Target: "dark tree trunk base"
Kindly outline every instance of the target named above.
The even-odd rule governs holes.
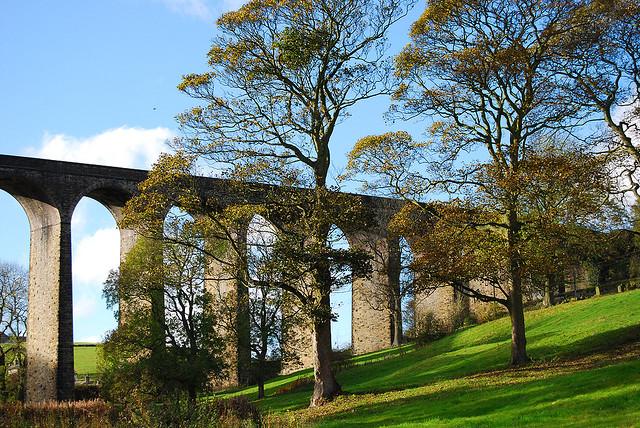
[[[314,371],[315,381],[314,388],[310,403],[310,407],[316,407],[327,403],[341,393],[341,387],[335,378],[332,366],[331,329],[331,320],[317,322],[314,326]]]

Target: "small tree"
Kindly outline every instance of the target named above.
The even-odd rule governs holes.
[[[22,383],[21,379],[23,375],[26,357],[24,344],[26,328],[28,301],[28,273],[19,266],[7,263],[0,263],[0,402],[8,399],[7,381],[9,364],[13,364],[18,370],[17,398],[22,397]]]
[[[277,239],[276,229],[261,216],[255,216],[249,224],[247,235],[247,260],[239,266],[227,266],[227,270],[238,273],[246,264],[247,274],[233,278],[240,286],[249,289],[240,296],[228,292],[224,295],[218,290],[218,295],[215,301],[221,324],[230,342],[235,342],[237,338],[246,334],[245,329],[249,330],[249,349],[252,357],[249,366],[251,373],[251,380],[255,381],[258,387],[258,398],[264,398],[264,384],[270,374],[274,375],[273,365],[268,362],[283,362],[295,358],[295,354],[289,351],[296,348],[292,343],[283,344],[283,339],[286,335],[286,331],[300,320],[297,311],[286,308],[286,300],[283,290],[278,286],[284,275],[272,269],[273,263],[273,246]],[[237,322],[238,312],[242,307],[247,309],[249,325]]]
[[[113,272],[105,284],[104,293],[110,306],[114,307],[119,302],[124,318],[119,327],[107,337],[104,347],[104,385],[110,396],[114,401],[129,403],[133,397],[152,402],[160,397],[178,399],[185,393],[191,403],[195,403],[197,392],[207,388],[211,378],[221,376],[223,366],[220,356],[222,344],[215,331],[216,319],[211,309],[211,297],[204,288],[205,256],[196,249],[155,240],[141,239],[131,251],[119,272]],[[179,223],[171,223],[167,225],[169,235],[178,236],[180,240],[196,243],[199,239]]]

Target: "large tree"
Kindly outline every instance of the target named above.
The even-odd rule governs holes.
[[[483,302],[495,302],[505,307],[512,318],[512,365],[526,362],[525,335],[522,310],[522,297],[539,295],[551,279],[564,276],[566,270],[602,249],[604,235],[594,232],[621,224],[624,219],[624,210],[609,194],[615,187],[614,181],[600,158],[573,148],[557,148],[557,142],[544,144],[535,149],[530,149],[519,165],[518,175],[505,182],[499,172],[491,162],[475,162],[464,186],[448,201],[425,203],[426,191],[434,186],[430,161],[434,155],[428,146],[401,132],[366,138],[360,141],[350,155],[349,171],[369,174],[371,188],[388,191],[406,198],[409,202],[392,222],[392,229],[409,240],[416,255],[410,268],[417,273],[415,286],[417,294],[440,287],[452,287],[459,293]],[[518,241],[516,246],[509,232],[509,211],[513,186],[517,188]],[[514,285],[513,252],[517,252],[519,282]],[[518,294],[519,302],[514,300],[514,287],[519,287]]]
[[[333,221],[327,208],[332,136],[337,126],[348,114],[349,109],[363,100],[389,93],[393,77],[390,61],[385,57],[387,32],[392,25],[406,14],[412,0],[308,0],[262,1],[252,0],[236,11],[224,14],[217,22],[220,35],[215,38],[208,55],[210,72],[186,75],[179,88],[203,103],[178,117],[188,138],[178,141],[179,148],[213,161],[218,168],[228,168],[234,177],[280,184],[299,184],[313,189],[305,202],[307,212],[314,213],[304,220],[306,237],[303,250],[315,256],[327,253],[327,236]],[[310,296],[311,306],[317,307],[312,320],[315,384],[311,405],[319,405],[341,391],[331,368],[330,309],[329,294],[332,286],[330,261],[313,263],[305,287],[315,290]]]
[[[429,119],[429,141],[415,145],[407,134],[390,134],[361,141],[353,156],[357,159],[364,151],[371,158],[379,152],[397,171],[384,170],[388,185],[404,196],[414,200],[423,200],[428,193],[461,198],[460,210],[442,208],[455,224],[495,231],[487,242],[484,235],[475,235],[472,241],[487,244],[495,255],[486,266],[499,264],[502,268],[491,273],[493,285],[504,290],[503,302],[509,311],[512,323],[512,364],[517,365],[527,361],[523,303],[523,290],[527,274],[526,249],[530,235],[527,228],[529,214],[523,190],[535,174],[530,157],[540,154],[540,146],[552,137],[563,139],[562,133],[587,121],[591,111],[575,101],[566,89],[567,77],[554,72],[560,53],[555,49],[573,29],[570,19],[581,4],[575,1],[501,0],[455,1],[434,0],[429,2],[423,14],[411,29],[412,41],[397,58],[397,74],[405,80],[394,95],[399,102],[392,111],[402,117],[424,117]],[[406,166],[420,164],[422,168],[414,169]]]
[[[637,198],[640,194],[640,185],[636,171],[640,166],[640,151],[638,147],[640,139],[640,27],[640,5],[635,0],[616,0],[612,1],[592,0],[584,0],[570,18],[571,31],[567,33],[555,47],[559,56],[556,62],[556,73],[568,77],[567,88],[573,95],[573,101],[596,111],[595,118],[604,122],[611,132],[596,141],[599,145],[596,150],[607,151],[618,165],[620,175]]]

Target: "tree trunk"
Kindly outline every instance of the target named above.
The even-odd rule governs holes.
[[[521,291],[518,289],[516,293],[515,286],[511,298],[511,303],[509,310],[511,320],[512,328],[511,357],[510,365],[517,366],[525,364],[529,362],[529,358],[526,351],[526,345],[525,322]]]
[[[267,348],[268,344],[266,335],[263,334],[262,339],[262,347],[261,352],[257,355],[258,363],[258,369],[256,375],[256,380],[258,388],[258,399],[264,398],[264,374],[266,369],[265,364]],[[263,318],[262,324],[263,326],[267,324],[266,323]]]
[[[188,393],[189,403],[191,405],[195,405],[196,403],[197,396],[196,387],[193,385],[189,385],[187,389],[188,389]]]
[[[7,370],[5,357],[4,352],[0,349],[0,402],[5,402],[7,399],[7,393],[6,384]]]
[[[508,232],[509,250],[509,264],[511,279],[511,294],[509,300],[509,310],[512,326],[511,365],[516,366],[526,364],[529,360],[526,351],[526,341],[525,328],[524,309],[522,293],[522,261],[520,253],[521,235],[521,225],[518,219],[516,208],[509,209],[509,228]]]
[[[402,315],[401,298],[398,296],[394,296],[393,321],[393,341],[392,346],[396,347],[401,345],[403,337],[402,320]]]
[[[318,320],[314,321],[313,336],[314,374],[315,380],[313,394],[311,398],[310,407],[320,406],[340,394],[341,388],[334,376],[332,365],[331,330],[331,322],[329,318],[325,320]],[[324,300],[329,301],[328,295]]]
[[[558,274],[554,272],[546,275],[546,282],[544,292],[544,296],[543,303],[545,307],[549,307],[555,305],[555,299],[556,293],[560,293],[559,286],[560,281]]]
[[[543,307],[551,307],[552,305],[552,299],[551,294],[550,287],[547,283],[544,288]]]
[[[258,399],[260,399],[264,398],[265,393],[264,382],[262,376],[259,376],[257,380],[258,386]]]

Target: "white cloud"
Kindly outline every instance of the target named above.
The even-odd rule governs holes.
[[[82,296],[74,300],[73,307],[73,312],[74,318],[84,318],[93,315],[97,308],[97,300],[94,296],[85,295],[87,296]]]
[[[205,0],[161,0],[164,5],[170,10],[174,12],[193,17],[206,21],[212,20],[213,15],[210,8]]]
[[[151,129],[123,127],[105,131],[97,135],[86,138],[78,138],[63,134],[45,134],[40,148],[27,150],[28,155],[38,157],[58,160],[134,168],[149,168],[162,152],[168,151],[167,141],[174,136],[173,132],[167,128],[161,127]]]
[[[100,336],[94,335],[90,335],[92,336],[86,336],[77,341],[80,341],[78,342],[95,343],[101,343],[104,341],[103,340]]]
[[[191,16],[204,21],[211,21],[214,17],[231,10],[237,10],[249,0],[164,0],[160,0],[170,11],[184,15]]]
[[[110,270],[117,268],[119,265],[119,252],[120,240],[118,228],[109,228],[107,229],[99,229],[93,234],[82,237],[73,251],[73,280],[78,284],[96,289],[101,289],[104,282],[107,278]]]
[[[72,229],[78,233],[82,233],[82,232],[87,224],[88,215],[87,214],[87,209],[85,204],[79,204],[76,208],[73,213],[71,221]]]

